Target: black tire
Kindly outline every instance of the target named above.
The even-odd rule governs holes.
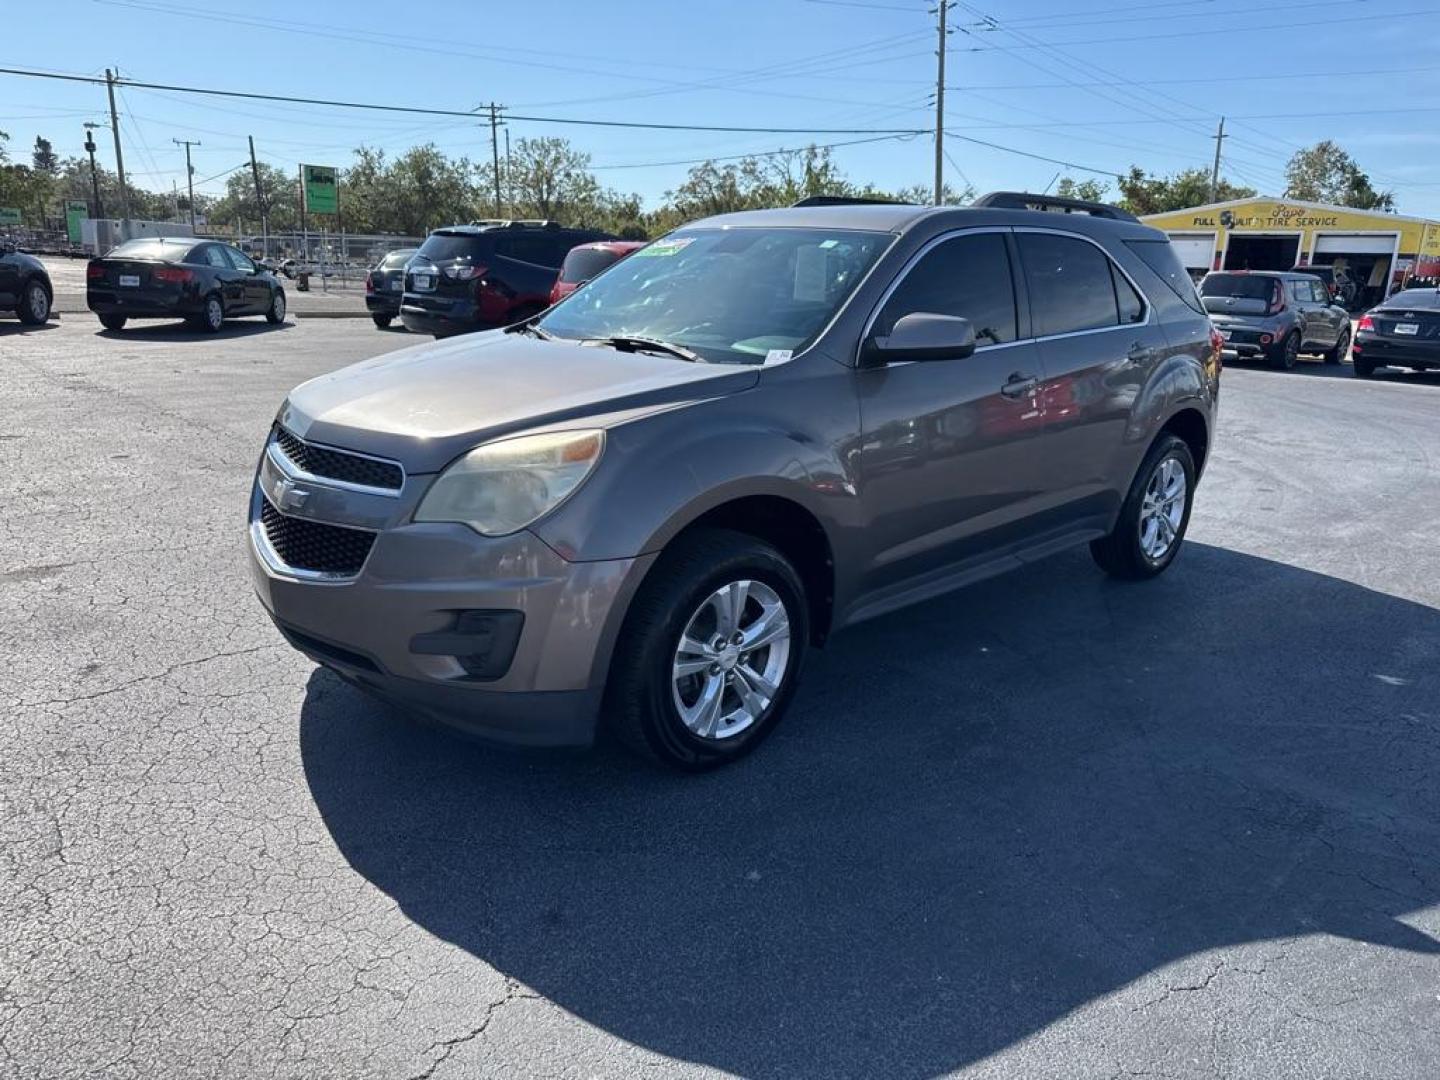
[[[1347,326],[1342,332],[1335,345],[1324,354],[1324,363],[1329,364],[1341,364],[1349,350],[1351,341],[1351,331]]]
[[[17,313],[19,320],[26,325],[41,325],[48,321],[51,309],[51,298],[43,283],[37,279],[32,279],[22,288]]]
[[[382,330],[386,329],[391,325],[393,317],[388,315],[374,314],[372,319],[376,327]]]
[[[122,315],[106,314],[100,314],[99,320],[104,328],[111,331],[122,331],[127,323],[127,317]]]
[[[1353,376],[1361,378],[1369,378],[1373,376],[1377,365],[1372,361],[1356,356],[1352,354],[1352,362]]]
[[[1090,543],[1091,553],[1096,562],[1108,575],[1127,580],[1143,580],[1159,575],[1174,561],[1183,545],[1194,497],[1196,472],[1194,460],[1187,443],[1172,434],[1162,433],[1147,453],[1133,481],[1111,534]],[[1163,463],[1170,460],[1178,461],[1186,481],[1183,512],[1172,542],[1157,559],[1146,553],[1142,544],[1142,516],[1147,490]]]
[[[204,307],[201,313],[193,317],[192,322],[196,329],[206,333],[217,333],[223,326],[224,316],[223,301],[217,293],[210,293],[203,299]]]
[[[803,583],[789,561],[772,546],[748,534],[708,528],[680,536],[661,555],[633,599],[615,647],[607,686],[606,713],[608,722],[621,741],[643,756],[679,770],[699,771],[727,764],[749,753],[774,730],[794,696],[809,638],[808,613]],[[673,666],[681,638],[709,597],[728,583],[746,580],[764,583],[784,605],[790,631],[789,646],[773,697],[749,726],[724,738],[704,738],[686,727],[676,703],[677,695]],[[720,701],[739,702],[730,686],[738,674],[724,674]]]
[[[1269,356],[1271,365],[1280,370],[1290,370],[1295,367],[1300,351],[1300,336],[1298,331],[1292,330],[1279,342],[1275,344]]]
[[[265,317],[267,322],[273,325],[281,324],[285,321],[286,309],[286,299],[284,291],[280,289],[275,289],[270,306],[267,310]]]

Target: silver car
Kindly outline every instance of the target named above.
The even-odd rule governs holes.
[[[1082,543],[1110,575],[1141,580],[1164,572],[1181,550],[1195,488],[1210,449],[1219,378],[1218,340],[1167,237],[1113,208],[1062,200],[1067,215],[1026,208],[1035,196],[1004,196],[964,209],[890,205],[827,205],[742,213],[695,222],[635,252],[544,313],[509,327],[385,355],[302,384],[281,407],[262,453],[249,511],[253,580],[261,600],[291,644],[355,684],[415,711],[493,738],[537,745],[588,744],[602,715],[627,744],[674,767],[703,769],[739,758],[772,731],[795,692],[806,650],[841,629]]]
[[[1201,282],[1200,291],[1205,308],[1224,341],[1224,352],[1231,357],[1246,359],[1265,358],[1275,367],[1286,371],[1294,367],[1301,353],[1320,354],[1326,363],[1341,364],[1349,350],[1352,338],[1349,314],[1343,307],[1333,303],[1325,283],[1314,275],[1292,272],[1221,271],[1208,274]]]

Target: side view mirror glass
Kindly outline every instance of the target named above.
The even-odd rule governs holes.
[[[967,358],[976,351],[976,336],[971,322],[967,318],[926,312],[914,312],[906,315],[897,320],[888,335],[871,337],[865,344],[861,356],[872,363],[879,364],[902,361],[932,361]]]

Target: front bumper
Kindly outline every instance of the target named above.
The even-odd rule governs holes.
[[[259,508],[282,470],[283,456],[266,450],[252,495],[249,551],[252,580],[259,599],[292,646],[352,682],[401,707],[471,733],[504,742],[537,746],[586,745],[592,741],[611,650],[628,600],[654,557],[570,563],[528,530],[500,538],[487,538],[462,525],[409,521],[430,476],[408,477],[399,496],[388,497],[332,488],[311,475],[302,480],[312,497],[288,516],[308,516],[312,505],[319,509],[312,520],[377,528],[375,541],[357,575],[341,580],[317,578],[283,566],[266,543]],[[523,622],[504,670],[477,670],[468,657],[446,655],[435,644],[455,640],[470,614],[523,612]]]

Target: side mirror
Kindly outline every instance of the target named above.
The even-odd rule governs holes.
[[[904,361],[934,361],[967,358],[976,351],[976,336],[971,322],[967,318],[924,312],[916,312],[901,317],[894,325],[889,335],[871,337],[862,347],[862,360],[874,365]]]

